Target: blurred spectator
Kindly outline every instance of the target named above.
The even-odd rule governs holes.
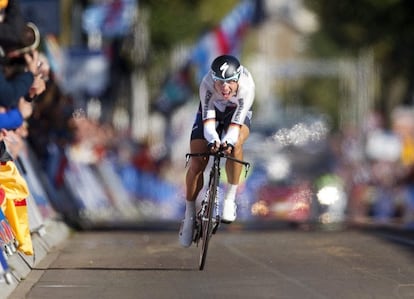
[[[15,117],[9,120],[14,122],[12,127],[11,122],[2,124],[3,129],[15,129],[21,125],[32,113],[32,104],[30,102],[37,96],[44,92],[46,85],[38,73],[40,64],[39,63],[37,51],[29,52],[32,48],[29,47],[25,53],[19,51],[26,46],[36,46],[40,38],[36,25],[30,26],[25,25],[17,0],[0,1],[0,33],[1,61],[3,65],[3,69],[0,73],[0,87],[1,93],[0,100],[1,112],[7,113],[2,115],[3,120],[6,116]],[[18,147],[13,146],[17,143],[17,136],[13,137],[14,132],[7,133],[3,130],[4,140],[9,142],[9,148],[16,156]],[[19,57],[11,60],[9,58],[10,50],[18,50]],[[9,159],[8,154],[2,153],[2,158]]]
[[[4,53],[6,48],[17,45],[22,43],[22,37],[25,25],[23,17],[21,11],[20,6],[17,0],[2,0],[0,3],[0,45],[3,49]]]
[[[137,152],[133,158],[133,163],[134,165],[138,170],[150,173],[157,174],[159,170],[156,160],[155,160],[151,151],[151,147],[149,142],[150,141],[146,140],[140,144],[138,148]]]
[[[15,129],[22,125],[24,120],[30,117],[33,111],[33,107],[31,103],[27,101],[22,97],[19,101],[17,108],[7,110],[0,107],[0,128],[11,130],[9,129]]]
[[[398,180],[399,185],[403,190],[404,197],[403,218],[405,225],[414,227],[414,112],[413,108],[403,107],[397,107],[392,114],[393,131],[399,136],[401,143],[401,148],[399,182]]]

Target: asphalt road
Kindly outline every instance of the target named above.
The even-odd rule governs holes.
[[[8,298],[56,299],[73,298],[125,299],[130,298],[160,299],[189,298],[258,298],[305,299],[374,298],[378,299],[405,298],[414,298],[414,241],[411,236],[383,231],[366,230],[324,231],[313,231],[284,229],[243,231],[226,229],[220,231],[212,239],[204,272],[198,270],[199,249],[195,247],[184,249],[179,246],[176,231],[108,231],[78,232],[43,260]]]

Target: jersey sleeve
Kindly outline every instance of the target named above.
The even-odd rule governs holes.
[[[240,90],[238,95],[237,106],[236,110],[233,115],[230,125],[227,131],[222,140],[224,143],[225,141],[234,145],[237,143],[241,126],[244,122],[247,115],[251,109],[254,101],[255,93],[255,85],[253,80],[249,72],[244,68],[241,80],[240,79],[239,86]]]
[[[216,126],[215,122],[216,118],[216,114],[213,101],[213,92],[212,87],[210,87],[205,76],[200,85],[199,94],[201,104],[201,108],[202,116],[204,131],[204,137],[209,143],[213,143],[215,141],[221,141],[216,130]]]

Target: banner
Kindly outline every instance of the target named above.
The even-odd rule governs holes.
[[[33,247],[29,225],[28,211],[26,199],[16,200],[6,198],[6,209],[5,214],[15,235],[18,242],[18,250],[22,252],[27,255],[33,255]]]
[[[0,184],[5,192],[5,204],[3,203],[2,208],[18,242],[18,249],[28,255],[33,255],[33,249],[30,232],[29,225],[28,212],[26,200],[29,197],[30,193],[26,182],[13,161],[9,161],[0,163]]]
[[[24,199],[28,197],[30,192],[29,191],[28,186],[25,180],[20,173],[16,165],[12,160],[7,162],[0,162],[0,187],[4,190],[6,199],[14,199],[19,200]],[[7,202],[5,204],[4,200],[2,206],[4,212],[4,207]]]
[[[84,48],[70,48],[65,51],[65,61],[63,71],[63,83],[61,87],[65,92],[72,93],[83,92],[91,96],[99,96],[103,94],[107,88],[110,80],[109,67],[110,69],[110,61],[103,51],[99,50],[94,51]]]
[[[134,22],[137,10],[137,4],[135,0],[114,0],[92,5],[91,5],[84,11],[82,19],[82,28],[89,34],[101,33],[105,37],[111,37],[124,36],[129,33]]]

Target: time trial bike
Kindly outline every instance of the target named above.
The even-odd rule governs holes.
[[[209,180],[206,191],[199,210],[196,215],[195,223],[195,227],[193,235],[193,242],[198,246],[201,242],[199,261],[199,270],[203,270],[205,265],[209,243],[211,236],[216,233],[221,221],[221,217],[219,211],[219,192],[218,192],[220,180],[220,165],[221,159],[229,159],[237,163],[239,163],[245,166],[245,177],[250,169],[250,163],[235,158],[227,155],[224,152],[223,149],[215,153],[208,152],[204,153],[190,153],[186,154],[186,167],[191,157],[207,157],[214,156],[209,175]]]

